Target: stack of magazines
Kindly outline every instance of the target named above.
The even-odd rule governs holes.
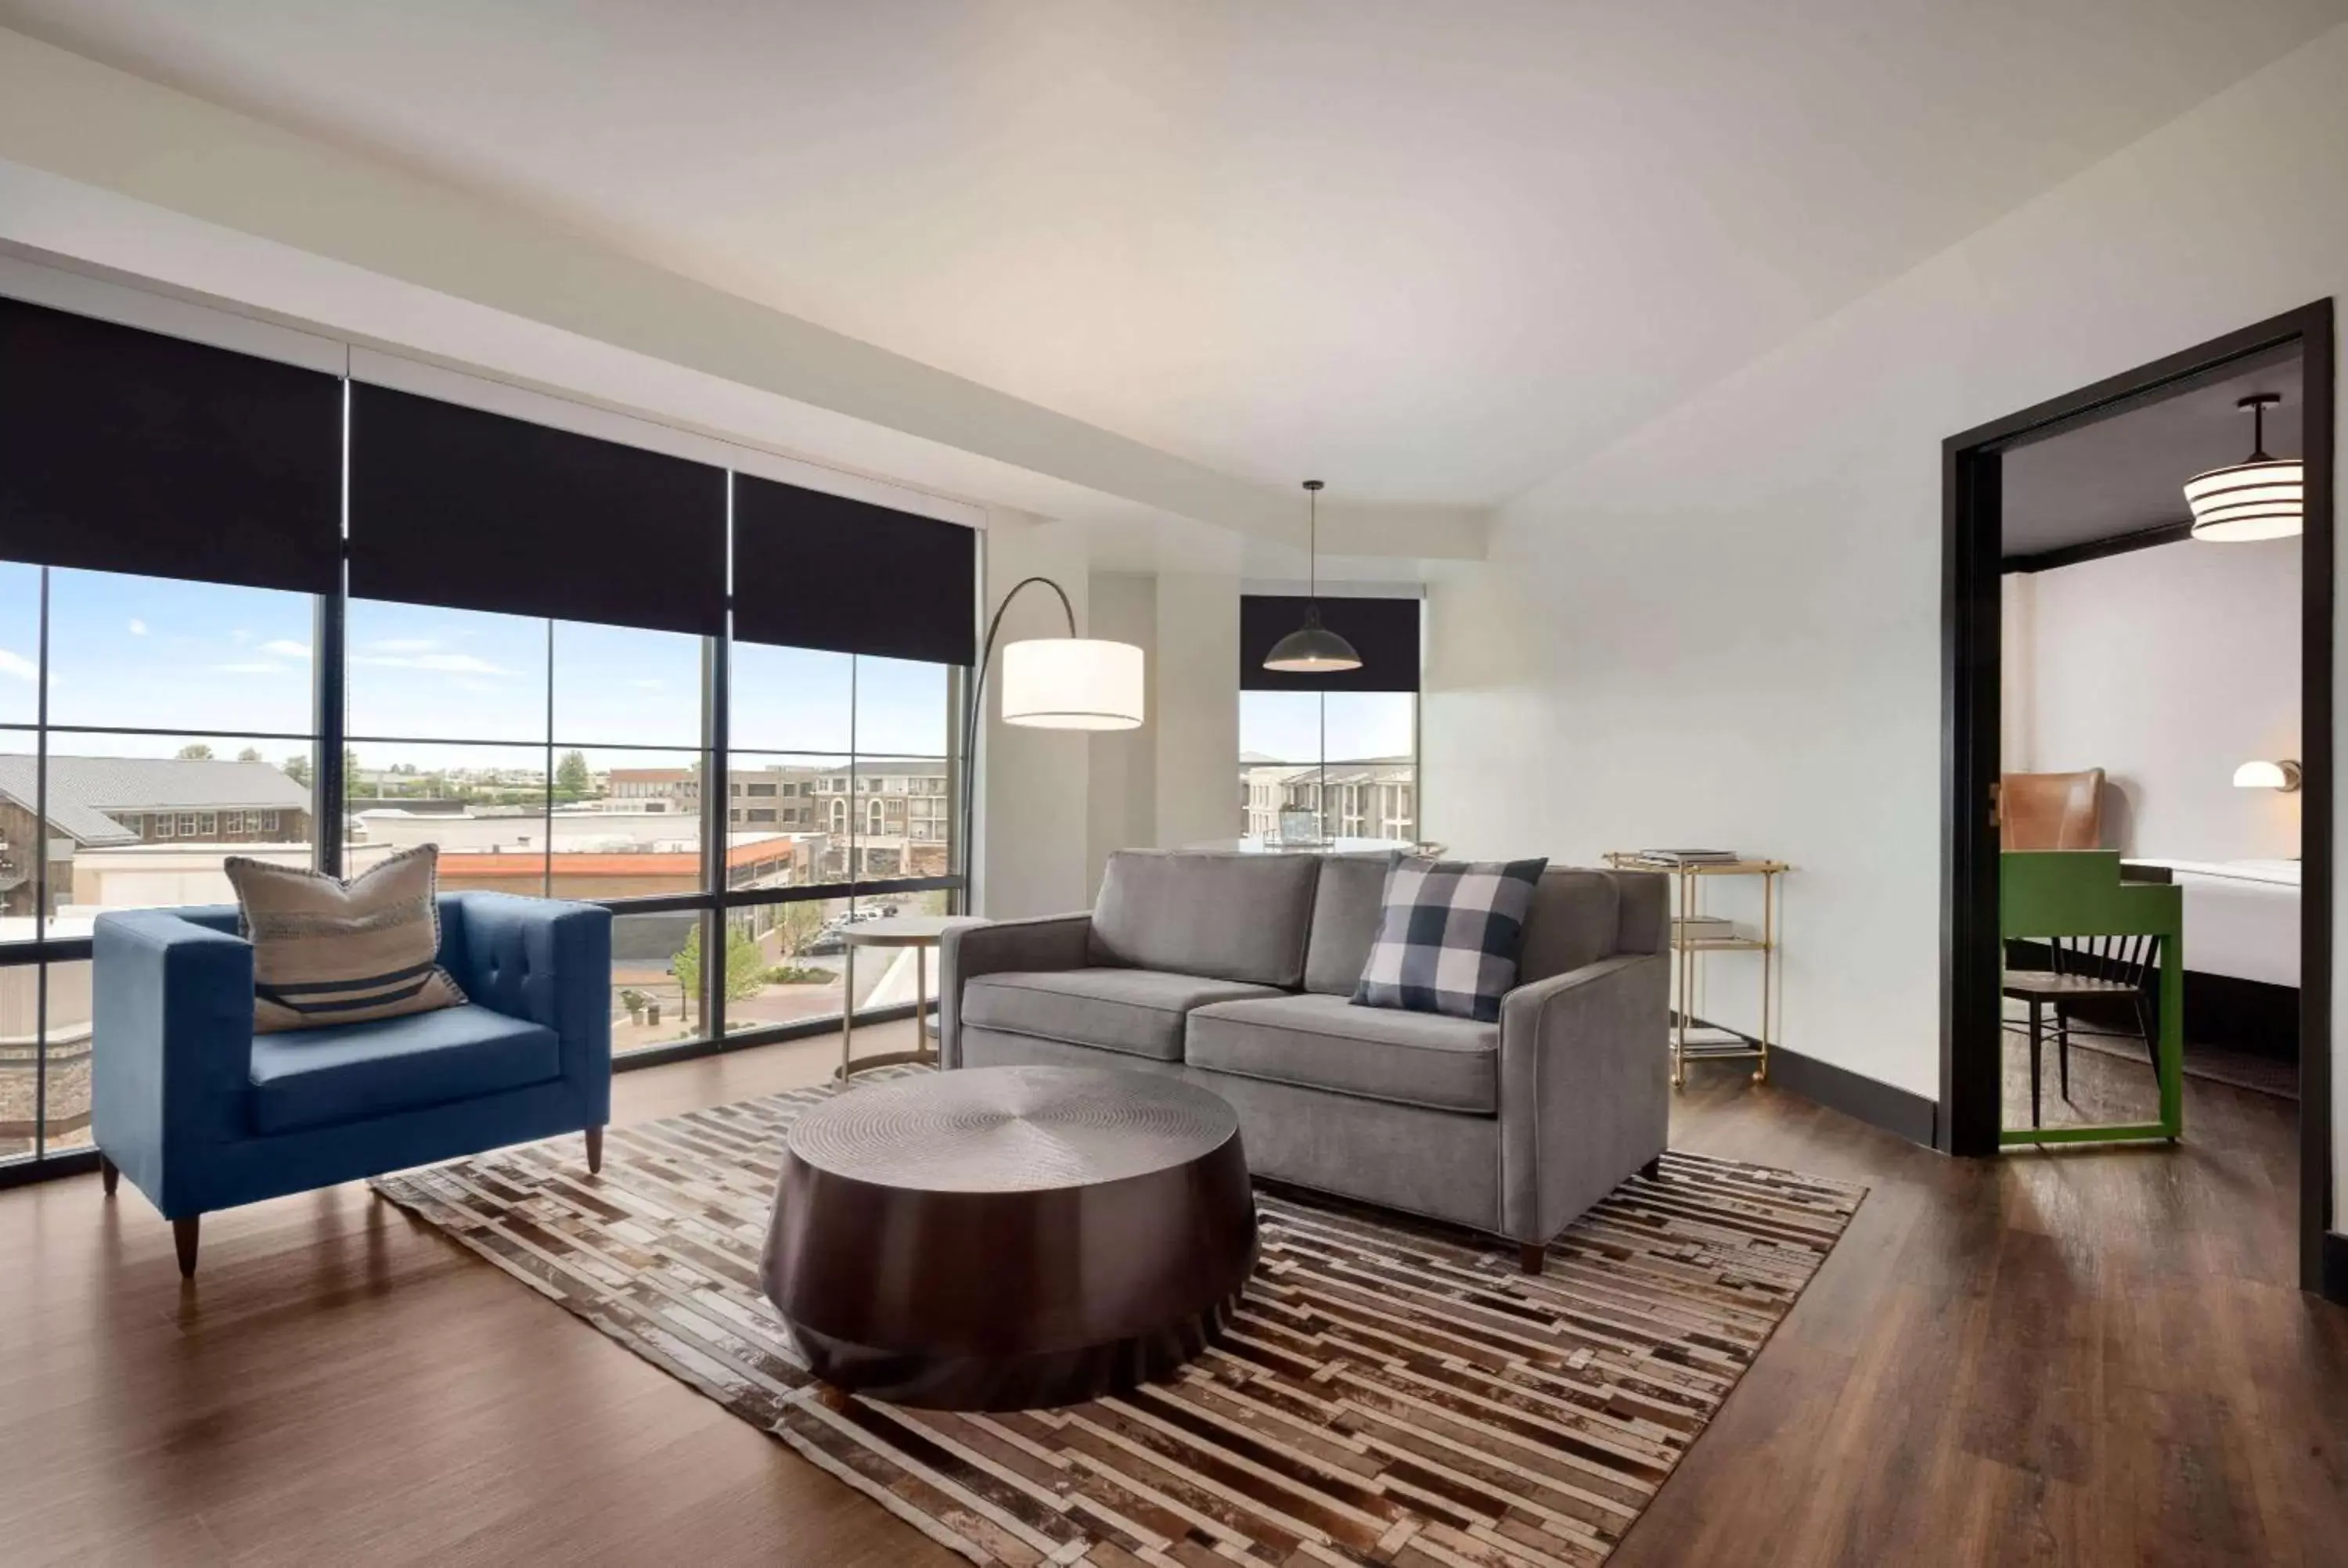
[[[1714,849],[1647,849],[1637,852],[1633,858],[1640,864],[1672,868],[1705,865],[1735,864],[1740,857],[1734,852]]]
[[[1737,936],[1734,922],[1725,917],[1705,915],[1674,917],[1672,923],[1674,938],[1683,942],[1705,942],[1732,940]]]

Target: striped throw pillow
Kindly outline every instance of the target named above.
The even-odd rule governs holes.
[[[437,903],[437,845],[427,845],[398,852],[352,880],[240,856],[228,857],[223,866],[239,899],[242,933],[255,949],[255,1032],[277,1032],[388,1018],[461,1004],[468,999],[437,960],[440,932]]]

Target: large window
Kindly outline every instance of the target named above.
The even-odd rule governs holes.
[[[217,903],[230,897],[221,862],[232,854],[307,866],[313,862],[310,779],[314,764],[311,646],[317,600],[294,592],[0,561],[0,1162],[87,1147],[89,1117],[90,980],[87,945],[96,915],[104,909]]]
[[[962,527],[740,474],[712,444],[579,409],[541,406],[546,424],[487,409],[519,405],[510,388],[386,389],[441,375],[374,357],[372,372],[306,369],[0,299],[0,359],[59,393],[0,433],[0,1163],[88,1144],[91,924],[102,909],[229,902],[223,859],[242,854],[354,875],[413,844],[439,847],[442,886],[597,901],[613,909],[613,1031],[622,1055],[758,1035],[902,999],[892,964],[859,964],[851,999],[840,961],[849,923],[892,912],[945,911],[960,895],[951,804],[959,667],[973,655],[975,539]]]
[[[1382,597],[1298,597],[1249,594],[1241,603],[1239,824],[1241,834],[1263,840],[1414,842],[1419,838],[1416,739],[1421,633],[1419,603],[1416,599]],[[1310,614],[1351,643],[1361,657],[1358,669],[1310,673],[1265,669],[1264,658]]]
[[[727,917],[729,1032],[838,1015],[847,1005],[843,932],[854,921],[880,915],[948,911],[953,868],[948,742],[953,713],[952,668],[941,664],[736,641],[731,647],[726,876],[740,906]],[[886,955],[867,960],[856,972],[858,1009],[891,1004],[883,984],[891,968]],[[790,889],[856,883],[864,890],[846,897],[813,898]]]
[[[1416,697],[1411,692],[1340,692],[1243,691],[1241,695],[1240,830],[1243,835],[1268,839],[1296,836],[1411,842],[1417,839]]]

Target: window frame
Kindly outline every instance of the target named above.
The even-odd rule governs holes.
[[[1401,845],[1424,842],[1422,732],[1424,692],[1411,691],[1410,751],[1406,760],[1407,778],[1400,781],[1370,778],[1356,782],[1331,781],[1331,768],[1367,768],[1379,759],[1333,758],[1328,754],[1326,702],[1330,696],[1355,693],[1315,692],[1315,742],[1319,758],[1269,758],[1238,763],[1241,837],[1255,835],[1254,818],[1269,815],[1273,832],[1292,788],[1308,792],[1311,804],[1292,809],[1310,809],[1314,814],[1317,834],[1325,840],[1357,836]],[[1406,791],[1412,837],[1385,839],[1385,801],[1390,791]],[[1276,784],[1249,777],[1255,769],[1291,769],[1289,776]],[[1238,696],[1241,723],[1241,758],[1246,758],[1244,723],[1248,689],[1242,688]],[[1350,832],[1349,823],[1358,823],[1362,833]]]
[[[934,835],[924,834],[916,774],[892,794],[876,779],[863,778],[854,702],[842,777],[779,781],[771,787],[735,785],[724,797],[760,795],[760,830],[824,831],[827,798],[845,819],[845,858],[818,859],[802,885],[736,886],[729,874],[726,833],[716,812],[720,792],[700,788],[700,781],[730,773],[729,730],[735,717],[726,679],[735,644],[729,633],[695,634],[701,656],[699,775],[675,793],[699,817],[700,864],[689,891],[590,899],[615,916],[695,913],[705,934],[723,932],[730,917],[804,900],[848,906],[943,891],[955,911],[967,907],[969,892],[953,807],[942,805]],[[344,774],[354,732],[347,706],[351,651],[345,633],[353,600],[345,574],[334,593],[310,595],[314,654],[307,659],[311,707],[300,730],[252,733],[212,723],[200,727],[208,738],[235,737],[269,747],[298,743],[309,755],[308,803],[301,807],[144,811],[123,827],[139,841],[170,845],[250,835],[275,842],[291,828],[303,835],[282,847],[307,853],[314,867],[339,876],[345,866],[344,818],[353,807]],[[731,1031],[726,1025],[723,964],[706,965],[697,1014],[700,1036],[615,1058],[615,1071],[735,1050],[840,1027],[839,1014]],[[48,922],[61,873],[49,860],[46,784],[36,794],[35,935],[25,940],[0,940],[0,969],[90,961],[92,938],[58,935]],[[52,723],[49,584],[54,571],[103,569],[25,563],[40,577],[37,712],[2,726],[31,740],[37,779],[46,779],[47,755],[65,754],[64,737],[77,731],[100,732],[109,726]],[[973,671],[967,664],[933,665],[942,672],[944,757],[922,764],[942,777],[934,797],[951,803],[956,794]],[[59,1135],[43,1110],[37,1112],[30,1156],[0,1155],[0,1184],[89,1168],[96,1151],[48,1147]],[[885,825],[892,812],[901,822],[901,841],[891,849],[898,872],[867,876],[855,845],[869,831],[854,806],[866,798]],[[551,821],[556,759],[561,752],[695,751],[671,743],[633,747],[600,735],[590,743],[555,733],[550,711],[542,774],[545,820]],[[413,735],[362,743],[498,745],[495,741]],[[905,869],[924,861],[943,867],[935,875],[904,876]],[[551,657],[546,672],[550,709],[557,666]],[[48,1067],[46,1045],[38,1057],[45,1088]],[[983,594],[984,559],[979,551],[977,585]],[[905,1009],[882,1009],[878,1017],[898,1016]],[[650,793],[638,786],[609,794]],[[979,600],[970,606],[974,631]],[[737,471],[728,468],[729,496]]]

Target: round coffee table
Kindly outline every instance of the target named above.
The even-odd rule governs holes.
[[[1075,1403],[1147,1380],[1183,1363],[1218,1337],[1255,1260],[1256,1220],[1236,1115],[1214,1094],[1168,1076],[1119,1071],[1015,1065],[930,1074],[847,1088],[799,1117],[788,1137],[764,1261],[765,1286],[819,1378],[884,1399],[932,1409],[1012,1409]]]

